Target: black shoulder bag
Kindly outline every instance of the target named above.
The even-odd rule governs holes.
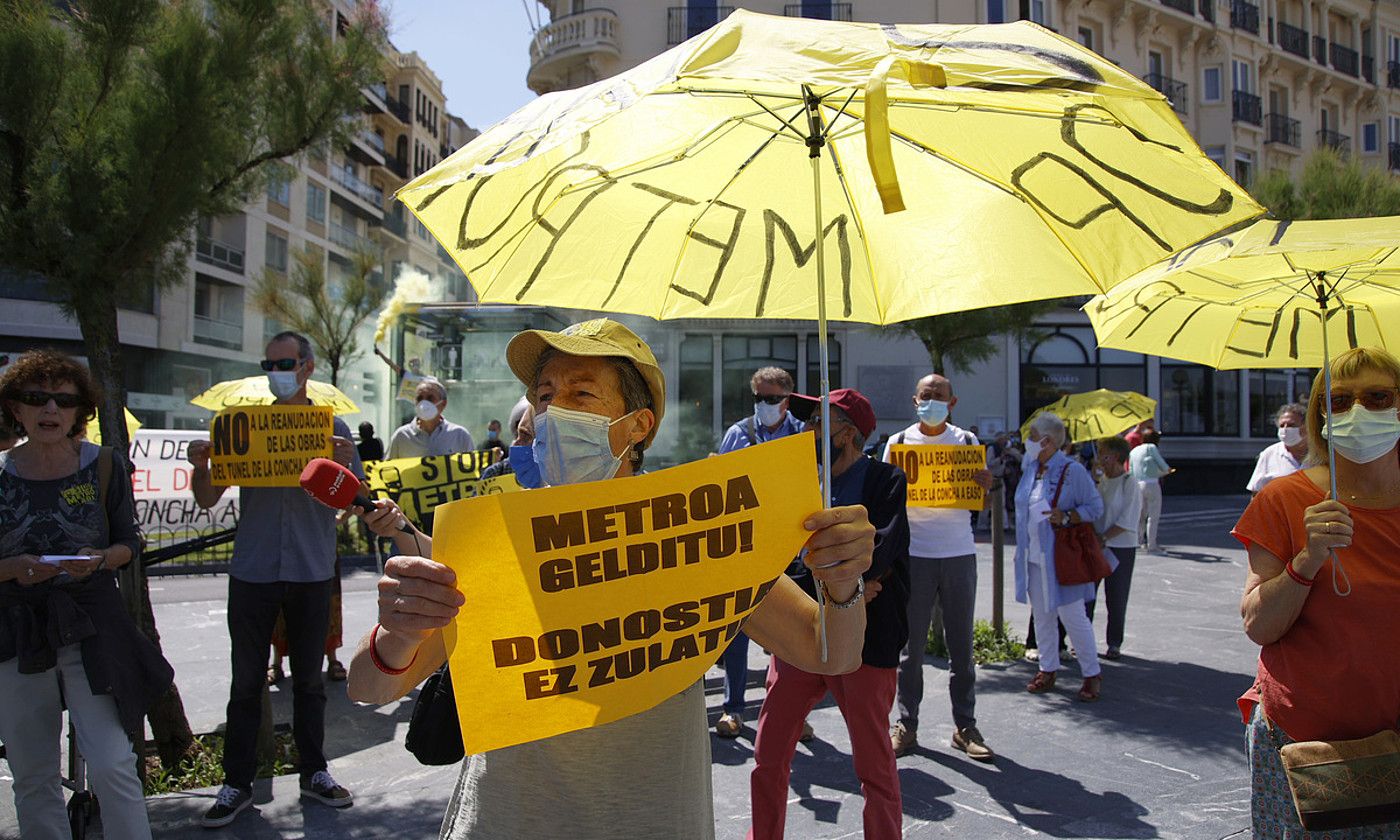
[[[464,748],[448,663],[445,663],[424,682],[414,704],[405,741],[405,747],[421,764],[433,766],[452,765],[464,759]]]

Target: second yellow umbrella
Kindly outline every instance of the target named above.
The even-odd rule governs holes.
[[[1099,389],[1091,392],[1065,395],[1051,404],[1041,407],[1030,415],[1020,429],[1023,440],[1028,436],[1031,424],[1038,415],[1047,412],[1054,413],[1064,421],[1069,442],[1075,443],[1089,441],[1119,434],[1143,421],[1155,417],[1156,401],[1136,392]]]
[[[273,403],[275,399],[270,390],[265,376],[259,375],[217,383],[191,400],[192,404],[216,412],[224,408],[243,405],[260,405]],[[312,380],[307,383],[307,394],[313,404],[331,406],[337,415],[355,414],[360,411],[356,403],[336,387],[328,383]]]

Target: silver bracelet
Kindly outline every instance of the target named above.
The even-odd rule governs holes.
[[[822,594],[828,604],[837,609],[849,609],[862,601],[865,590],[865,582],[863,577],[858,577],[855,591],[851,597],[845,601],[836,601],[831,598],[828,587],[824,581],[817,581],[817,585],[821,588]]]

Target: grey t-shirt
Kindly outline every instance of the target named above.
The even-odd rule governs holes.
[[[713,840],[714,828],[709,739],[702,681],[649,710],[611,723],[469,757],[463,767],[442,826],[440,840],[535,840],[553,837],[592,840]]]

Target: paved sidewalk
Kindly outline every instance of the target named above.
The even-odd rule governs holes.
[[[978,673],[979,726],[1000,757],[992,766],[973,762],[947,746],[951,735],[945,662],[929,661],[918,753],[899,761],[907,838],[972,837],[1224,838],[1248,836],[1248,774],[1235,698],[1251,683],[1257,650],[1240,631],[1238,600],[1245,573],[1244,553],[1228,535],[1243,498],[1168,499],[1163,536],[1169,554],[1138,558],[1123,660],[1105,663],[1102,701],[1088,705],[1074,702],[1078,665],[1068,659],[1056,692],[1039,698],[1023,691],[1035,667],[1026,663],[983,668]],[[259,782],[253,809],[217,833],[198,828],[198,817],[211,802],[211,790],[153,798],[149,807],[158,838],[433,838],[456,779],[456,768],[422,768],[401,746],[411,703],[405,701],[376,709],[351,705],[341,683],[330,683],[326,740],[333,774],[356,794],[355,806],[339,811],[298,799],[296,775]],[[156,612],[195,729],[209,731],[221,721],[227,689],[227,646],[220,586],[205,578],[203,600],[181,600],[172,594],[189,585],[165,580]],[[837,709],[828,702],[810,716],[818,739],[797,749],[788,817],[789,838],[860,837],[861,798],[849,759],[849,741]],[[765,657],[755,645],[750,663],[749,726],[737,741],[712,740],[717,838],[739,840],[748,828],[748,777]],[[357,638],[373,621],[373,576],[361,573],[345,580],[345,639]],[[991,575],[989,545],[979,545],[979,617],[991,617]],[[0,838],[17,836],[7,770],[0,766]],[[1023,636],[1029,610],[1011,599],[1010,547],[1007,554],[1007,620]],[[713,668],[706,682],[712,724],[719,707],[719,671]],[[273,692],[277,720],[290,721],[290,692]],[[1105,618],[1101,608],[1095,625],[1101,641]],[[628,838],[626,825],[618,825],[618,839]]]

